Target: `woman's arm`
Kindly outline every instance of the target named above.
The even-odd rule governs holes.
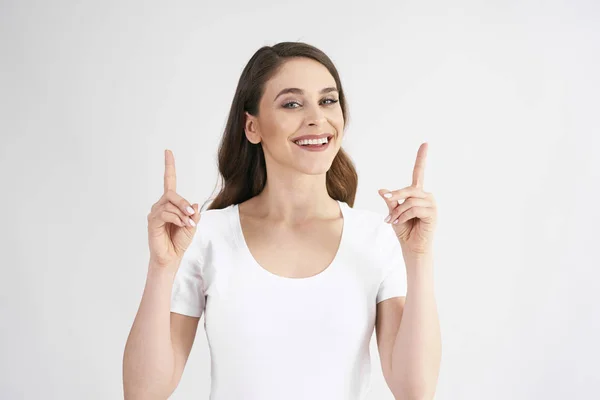
[[[182,323],[172,325],[170,308],[171,294],[177,268],[167,268],[154,266],[150,263],[143,296],[125,347],[123,362],[123,384],[125,400],[148,399],[167,399],[175,389],[179,381],[193,342],[199,319],[190,317],[177,319]]]
[[[436,389],[441,359],[441,335],[433,285],[433,256],[429,254],[425,257],[406,260],[408,288],[400,325],[393,346],[391,358],[391,368],[394,380],[401,389],[401,393],[405,395],[407,399],[433,399]]]

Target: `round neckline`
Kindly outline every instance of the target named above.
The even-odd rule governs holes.
[[[288,277],[276,274],[264,268],[253,256],[245,239],[242,228],[239,210],[239,204],[232,205],[232,219],[235,239],[239,248],[241,249],[245,257],[259,273],[282,282],[288,282],[294,284],[299,284],[311,282],[325,278],[335,269],[339,262],[346,240],[348,225],[348,220],[346,210],[347,204],[339,200],[336,200],[338,204],[343,221],[341,236],[338,247],[333,259],[325,269],[314,275],[301,278],[296,278]]]

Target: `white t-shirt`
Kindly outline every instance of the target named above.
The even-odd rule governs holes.
[[[171,312],[198,317],[204,313],[204,324],[211,355],[211,400],[326,400],[359,400],[365,398],[371,383],[371,359],[369,346],[374,330],[376,303],[392,297],[406,296],[406,273],[400,246],[391,226],[382,221],[385,216],[368,210],[358,210],[338,201],[344,219],[341,241],[335,258],[327,268],[319,274],[305,278],[289,278],[273,274],[260,266],[249,251],[242,233],[237,204],[221,209],[203,211],[193,241],[185,253],[175,278],[171,301]]]

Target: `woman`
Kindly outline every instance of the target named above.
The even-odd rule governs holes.
[[[147,281],[140,307],[128,339],[124,357],[125,399],[148,398],[166,399],[178,385],[194,341],[199,319],[205,312],[204,324],[211,352],[211,400],[240,399],[363,399],[371,385],[369,343],[376,324],[378,346],[385,380],[396,398],[430,398],[433,394],[440,355],[431,278],[431,239],[436,216],[433,196],[421,189],[426,145],[420,147],[411,187],[400,190],[379,192],[391,213],[384,221],[375,212],[353,209],[358,179],[352,161],[341,148],[348,117],[343,89],[337,72],[328,56],[308,44],[287,42],[259,49],[242,72],[219,151],[219,170],[223,179],[222,188],[207,210],[200,212],[198,207],[177,194],[173,153],[165,151],[164,193],[148,215],[150,259]],[[407,276],[416,289],[412,314],[399,330],[407,291]]]

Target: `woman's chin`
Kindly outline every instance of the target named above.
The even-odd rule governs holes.
[[[308,175],[321,175],[326,173],[331,167],[332,161],[327,162],[322,162],[318,163],[314,162],[310,165],[300,165],[296,167],[299,172]]]

